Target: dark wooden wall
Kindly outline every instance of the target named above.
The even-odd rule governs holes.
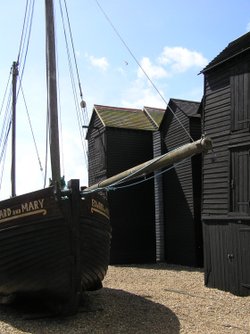
[[[249,295],[250,283],[249,277],[250,277],[249,267],[250,251],[249,234],[250,236],[250,224],[246,221],[222,219],[220,220],[206,220],[204,223],[204,235],[205,257],[205,284],[209,287],[217,288],[222,290],[229,291],[237,295]]]
[[[94,115],[93,122],[89,128],[88,135],[87,140],[88,138],[88,171],[89,185],[92,185],[102,180],[107,178],[107,163],[106,152],[107,150],[105,129],[102,124],[99,118]]]
[[[154,201],[154,184],[152,180],[138,185],[118,190],[112,191],[108,194],[111,216],[111,222],[113,233],[111,248],[111,263],[140,263],[155,262],[156,258],[155,241]],[[147,131],[132,130],[124,129],[109,128],[106,130],[107,140],[107,175],[111,176],[153,158],[152,145],[152,133]],[[136,182],[131,180],[130,184]]]
[[[245,52],[211,69],[204,73],[204,89],[203,124],[205,133],[212,138],[214,151],[203,157],[203,189],[202,216],[204,231],[204,248],[205,282],[207,286],[214,287],[240,295],[250,295],[250,190],[250,70],[250,52]]]
[[[163,189],[163,176],[160,172],[162,171],[156,171],[154,181],[154,192],[155,214],[155,222],[156,244],[156,260],[160,262],[165,262],[165,231],[164,212]],[[153,147],[154,157],[157,157],[161,155],[163,151],[163,146],[161,133],[162,132],[158,131],[153,133]]]
[[[123,189],[112,190],[108,192],[108,200],[109,204],[112,229],[112,236],[110,260],[110,264],[137,263],[142,263],[155,262],[156,258],[155,224],[154,213],[154,182],[151,180],[132,187],[128,187]],[[103,128],[97,116],[89,132],[88,140],[89,142],[89,183],[92,184],[121,172],[136,165],[153,158],[152,131],[133,130],[110,127]]]
[[[170,263],[194,266],[202,266],[202,238],[200,213],[201,191],[201,157],[198,156],[187,159],[170,170],[163,174],[162,180],[163,190],[163,198],[162,196],[164,214],[165,244],[165,260]],[[168,108],[160,128],[162,139],[162,154],[170,151],[190,141],[190,139],[176,120]],[[200,116],[192,116],[185,114],[177,108],[175,104],[170,102],[170,106],[172,110],[186,129],[195,139],[200,138],[201,132]]]

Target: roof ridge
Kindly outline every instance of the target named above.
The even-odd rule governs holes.
[[[236,57],[241,54],[249,51],[250,49],[250,32],[246,32],[248,33],[242,35],[229,43],[228,44],[221,52],[208,63],[206,67],[201,70],[199,74],[202,73],[204,74],[206,72],[217,66],[222,64]]]
[[[148,115],[144,111],[143,109],[127,108],[112,107],[110,106],[94,105],[94,111],[104,127],[112,127],[128,129],[141,130],[154,131],[158,128]]]
[[[142,111],[144,112],[146,116],[149,120],[151,123],[155,128],[157,131],[159,128],[159,127],[155,120],[154,120],[150,114],[146,109],[148,107],[144,107]]]
[[[196,101],[184,99],[172,98],[170,98],[170,100],[177,101],[185,102],[194,103],[200,104],[200,101]]]
[[[184,100],[176,99],[171,98],[167,107],[168,108],[169,108],[170,102],[174,103],[177,108],[178,108],[183,115],[188,118],[198,115],[199,105],[200,107],[201,102],[192,101],[188,100]],[[183,103],[187,103],[190,106],[196,104],[197,106],[197,110],[191,112],[188,110],[184,110],[186,109],[177,102]],[[195,108],[196,110],[196,107]]]
[[[98,107],[102,108],[106,108],[114,110],[123,110],[130,111],[134,110],[138,111],[142,111],[142,109],[136,108],[122,107],[118,107],[106,105],[102,105],[94,104],[94,108],[98,108]]]

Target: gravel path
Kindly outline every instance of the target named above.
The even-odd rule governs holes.
[[[202,270],[164,264],[155,264],[151,265],[121,266],[110,266],[108,273],[104,281],[104,289],[86,294],[83,306],[78,314],[72,317],[64,318],[51,318],[27,320],[27,310],[14,309],[8,306],[0,306],[0,334],[17,333],[27,333],[38,334],[57,333],[68,334],[75,333],[104,334],[139,334],[196,333],[209,334],[216,333],[220,334],[229,333],[235,334],[250,333],[250,297],[240,297],[221,291],[204,287]],[[35,314],[29,310],[28,315]]]

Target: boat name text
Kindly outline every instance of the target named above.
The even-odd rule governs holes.
[[[5,222],[12,219],[15,219],[27,216],[35,215],[39,214],[46,215],[48,210],[44,209],[44,198],[42,198],[36,200],[22,203],[16,208],[6,208],[0,209],[0,222]]]
[[[95,200],[96,199],[92,199],[92,203],[91,210],[92,213],[96,212],[104,216],[108,219],[109,219],[109,210],[108,208],[104,206],[104,204],[100,202]]]

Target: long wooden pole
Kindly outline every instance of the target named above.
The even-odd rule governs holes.
[[[60,187],[61,172],[60,171],[60,153],[59,140],[58,117],[57,94],[56,60],[55,45],[54,16],[53,0],[45,0],[46,28],[46,54],[47,76],[47,90],[48,98],[47,102],[48,104],[50,132],[50,150],[51,160],[52,180],[54,184]]]
[[[150,173],[178,162],[193,155],[212,149],[212,141],[208,138],[202,138],[196,141],[182,146],[166,154],[148,161],[118,174],[100,182],[84,189],[82,193],[96,190],[100,188],[104,188],[116,183],[124,179],[127,181],[133,178],[141,176]]]
[[[12,71],[12,153],[11,174],[11,185],[12,189],[11,191],[12,197],[16,196],[16,91],[18,71],[18,66],[17,62],[13,62]]]

